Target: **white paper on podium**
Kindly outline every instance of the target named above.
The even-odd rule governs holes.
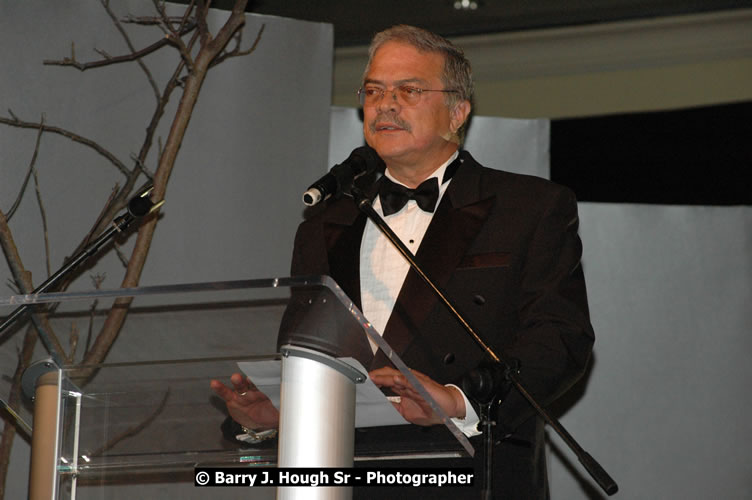
[[[367,376],[365,382],[356,384],[356,401],[355,428],[392,425],[405,425],[409,423],[399,414],[392,404]],[[239,362],[238,366],[243,373],[251,379],[258,389],[270,398],[275,407],[279,408],[281,375],[281,360],[265,360],[267,361]],[[352,366],[363,374],[368,372],[355,358],[337,358]]]

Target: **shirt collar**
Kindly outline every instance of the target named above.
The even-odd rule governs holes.
[[[447,168],[459,155],[459,151],[457,150],[449,157],[447,161],[437,168],[426,180],[432,178],[436,177],[439,181],[440,186],[450,180],[448,178],[446,182],[442,183],[443,178]],[[408,187],[403,183],[393,177],[387,168],[385,171],[384,175],[392,181],[403,186]]]

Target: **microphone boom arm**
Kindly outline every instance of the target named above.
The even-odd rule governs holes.
[[[154,186],[148,185],[141,192],[129,201],[126,212],[115,219],[106,230],[89,245],[69,260],[56,272],[32,291],[31,295],[43,293],[52,288],[56,283],[90,257],[96,254],[102,246],[117,234],[125,230],[134,220],[139,219],[159,208],[165,201],[154,203],[147,198]],[[40,339],[53,359],[59,366],[63,365],[61,354],[57,352],[44,329],[39,328]],[[12,325],[31,305],[25,304],[20,306],[7,316],[0,325],[0,334]],[[0,341],[4,340],[0,336]]]

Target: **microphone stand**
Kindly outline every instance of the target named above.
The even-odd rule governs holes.
[[[543,419],[561,438],[572,451],[589,474],[609,496],[618,492],[618,485],[593,457],[585,451],[560,423],[543,408],[526,389],[518,376],[519,371],[512,362],[508,362],[485,343],[455,306],[425,273],[415,261],[415,257],[372,206],[367,196],[358,187],[352,186],[351,194],[357,206],[378,228],[398,251],[408,262],[410,266],[423,280],[459,322],[476,343],[499,368],[504,372],[507,379]],[[489,413],[484,417],[487,421],[484,427],[486,446],[484,461],[484,481],[483,494],[484,498],[491,498],[491,471],[492,449],[490,403],[487,403],[488,408],[481,413]]]
[[[35,289],[27,297],[33,296],[49,290],[65,276],[71,272],[83,262],[98,252],[102,246],[117,234],[123,232],[132,222],[145,216],[160,207],[165,202],[163,200],[155,204],[147,197],[153,188],[150,183],[137,195],[130,200],[127,206],[127,211],[115,219],[103,233],[89,245],[65,263],[61,268]],[[40,339],[53,359],[59,366],[63,365],[62,358],[53,346],[48,333],[35,321]],[[10,313],[0,325],[0,334],[18,320],[31,306],[30,304],[23,304]]]
[[[491,415],[493,403],[491,401],[480,404],[480,423],[483,434],[483,483],[481,491],[481,496],[482,500],[491,500],[493,491],[493,477],[492,473],[493,467],[493,426],[496,424]]]

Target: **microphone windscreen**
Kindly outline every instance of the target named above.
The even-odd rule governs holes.
[[[142,197],[135,197],[129,201],[128,207],[128,211],[132,216],[137,217],[142,217],[149,213],[154,205],[150,199],[146,196]]]

